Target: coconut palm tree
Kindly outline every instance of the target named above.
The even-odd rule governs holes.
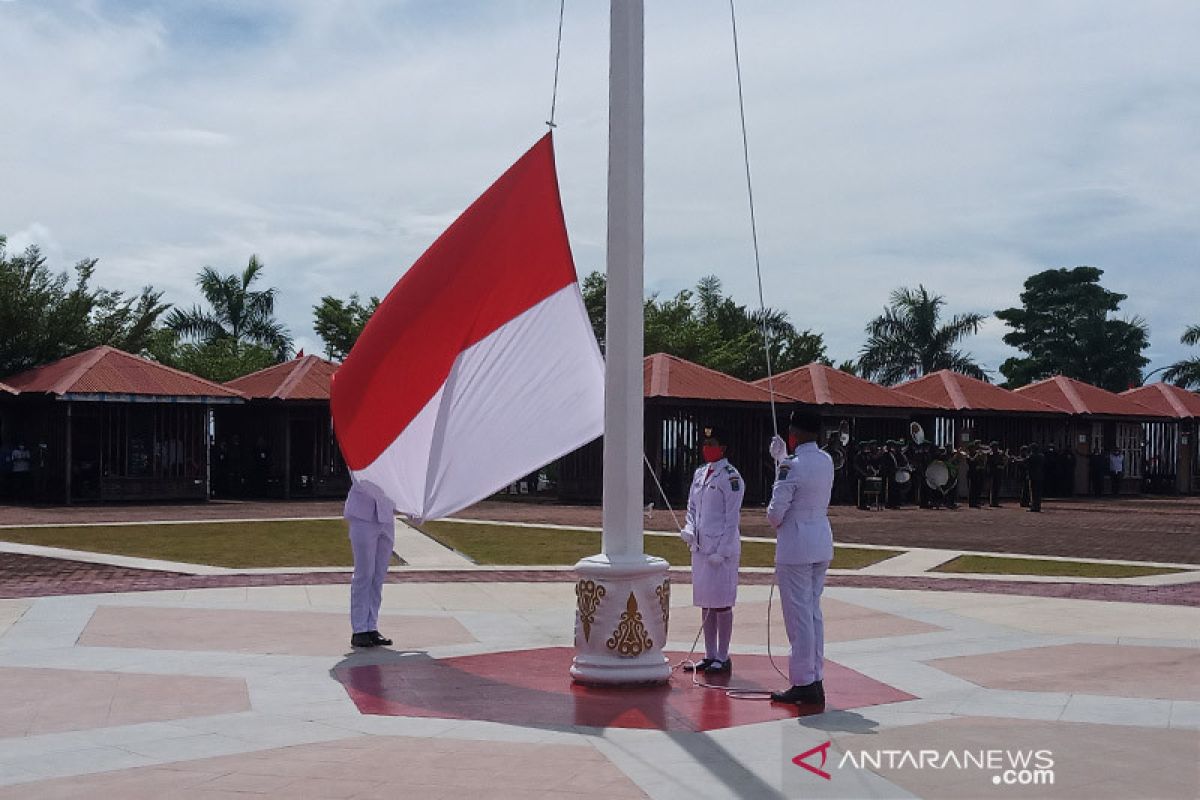
[[[892,292],[888,307],[865,327],[869,338],[861,351],[858,366],[860,376],[888,385],[943,369],[949,369],[984,380],[989,379],[986,373],[969,355],[956,347],[967,336],[977,333],[985,317],[976,313],[955,315],[945,324],[941,324],[941,311],[945,303],[945,297],[931,293],[921,284],[916,290],[901,287]]]
[[[207,265],[200,273],[196,282],[210,308],[206,310],[197,305],[188,310],[175,309],[166,320],[166,326],[182,337],[204,347],[222,346],[236,359],[248,348],[256,347],[270,351],[279,362],[289,358],[292,351],[292,338],[283,325],[274,318],[274,308],[277,292],[275,288],[256,290],[251,288],[263,273],[263,263],[253,254],[243,272],[223,275]]]
[[[1189,388],[1195,386],[1200,387],[1200,356],[1179,361],[1171,365],[1164,373],[1164,380],[1184,388]],[[1180,340],[1182,344],[1193,346],[1200,344],[1200,325],[1192,325],[1186,329]]]

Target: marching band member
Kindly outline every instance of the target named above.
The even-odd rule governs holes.
[[[689,672],[730,673],[732,664],[729,654],[734,605],[736,600],[740,554],[740,513],[745,489],[741,476],[725,457],[726,449],[721,432],[711,426],[703,430],[702,453],[705,463],[695,471],[689,494],[685,526],[680,535],[691,549],[693,604],[701,608],[705,643],[705,659],[698,664],[686,663],[682,669]]]
[[[771,442],[771,455],[780,463],[767,512],[768,522],[777,529],[776,552],[776,576],[786,629],[791,647],[789,666],[790,689],[772,694],[771,701],[824,706],[823,671],[823,620],[820,603],[826,572],[833,555],[833,543],[828,511],[834,475],[831,457],[816,447],[821,425],[820,417],[798,410],[792,412],[789,424],[789,441],[786,445],[777,435]],[[788,449],[794,454],[787,458]]]

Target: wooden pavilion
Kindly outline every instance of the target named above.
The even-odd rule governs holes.
[[[1076,494],[1101,493],[1104,475],[1108,472],[1103,460],[1107,453],[1116,450],[1124,455],[1124,476],[1117,490],[1121,493],[1136,493],[1141,491],[1145,462],[1145,442],[1143,424],[1148,423],[1175,423],[1172,418],[1152,410],[1130,398],[1121,396],[1090,384],[1063,376],[1056,376],[1016,389],[1013,394],[1050,405],[1071,416],[1069,434],[1072,450],[1075,455],[1074,488]]]
[[[1120,396],[1133,400],[1143,406],[1174,419],[1174,425],[1156,422],[1145,423],[1148,480],[1150,490],[1170,490],[1179,493],[1200,493],[1200,447],[1196,441],[1200,431],[1200,394],[1162,382],[1125,391]]]
[[[241,406],[218,409],[215,414],[214,459],[214,491],[218,496],[284,498],[344,496],[349,487],[349,474],[335,439],[329,403],[331,381],[338,364],[309,354],[244,376],[224,384],[244,395],[248,401]]]
[[[31,470],[9,496],[18,502],[134,501],[208,498],[210,409],[243,402],[238,391],[103,345],[4,379],[6,384],[19,393],[14,402],[5,403],[4,446],[8,452],[21,445],[31,453]]]

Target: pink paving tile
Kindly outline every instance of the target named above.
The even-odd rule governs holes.
[[[86,646],[173,650],[194,650],[296,655],[337,655],[347,652],[350,630],[347,614],[306,612],[99,606],[79,640],[80,645]],[[417,649],[445,645],[471,643],[477,640],[456,620],[449,617],[387,615],[380,619],[380,628],[394,640],[397,648]]]
[[[547,648],[440,659],[417,655],[399,655],[385,663],[357,666],[345,662],[334,670],[361,712],[368,714],[482,720],[514,724],[633,728],[672,731],[702,731],[796,717],[815,709],[730,698],[722,691],[698,689],[684,673],[676,673],[667,686],[615,689],[579,686],[570,680],[569,669],[574,653],[572,648]],[[825,683],[829,708],[850,709],[912,699],[912,696],[835,663],[827,661]],[[774,672],[766,656],[734,656],[734,675],[713,679],[708,682],[757,690],[786,688],[787,682]],[[786,656],[776,661],[786,669]],[[675,652],[672,663],[683,657]]]
[[[587,745],[565,745],[378,736],[282,748],[153,767],[147,767],[1,787],[0,800],[27,800],[31,798],[171,798],[175,800],[200,800],[210,798],[284,797],[289,798],[418,798],[422,800],[461,799],[468,791],[491,800],[521,800],[543,796],[602,797],[614,800],[644,798],[645,794],[599,751]],[[287,771],[295,764],[337,765],[345,769],[340,775],[313,776],[289,775]],[[603,791],[576,792],[578,783],[590,784]]]
[[[996,784],[993,779],[1004,770],[953,767],[914,769],[910,763],[897,762],[874,771],[921,798],[1086,798],[1090,800],[1129,800],[1133,798],[1177,798],[1187,800],[1200,796],[1200,774],[1196,767],[1200,744],[1200,732],[1097,724],[1018,720],[977,717],[961,717],[944,721],[893,728],[865,734],[835,736],[826,769],[832,774],[828,783],[800,768],[785,774],[785,789],[790,789],[789,796],[801,796],[804,789],[844,786],[855,767],[849,761],[841,771],[843,754],[882,751],[937,751],[941,760],[950,750],[958,754],[997,751],[1004,766],[1015,753],[1045,750],[1053,763],[1053,783],[1034,786]]]
[[[825,621],[826,642],[839,642],[881,637],[904,636],[939,631],[944,629],[930,624],[840,601],[827,598],[822,600],[822,610]],[[732,640],[734,645],[765,645],[767,641],[767,602],[747,602],[736,604]],[[692,606],[672,608],[671,617],[672,641],[690,641],[695,637],[701,622],[700,609]],[[771,643],[775,652],[787,653],[788,644],[777,595],[771,611]]]
[[[243,679],[24,668],[0,668],[0,737],[21,736],[177,719],[250,710],[247,688]]]
[[[1092,644],[1072,644],[933,660],[927,663],[957,676],[989,688],[1096,694],[1112,696],[1200,701],[1200,651],[1185,648]]]

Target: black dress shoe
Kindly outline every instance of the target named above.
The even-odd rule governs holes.
[[[703,670],[706,674],[711,674],[730,673],[732,668],[732,659],[718,660],[714,659],[708,667]]]
[[[710,666],[714,663],[713,659],[706,658],[699,663],[685,662],[682,668],[684,672],[706,672]]]
[[[800,686],[793,685],[788,691],[772,693],[771,698],[772,702],[789,703],[800,705],[812,705],[824,707],[825,703],[825,697],[821,680],[806,685]]]
[[[374,647],[379,644],[370,632],[361,632],[359,633],[354,633],[351,638],[351,646],[357,648],[365,648]]]
[[[394,642],[389,638],[385,637],[377,631],[372,631],[368,634],[372,637],[375,645],[380,646],[391,646]]]

